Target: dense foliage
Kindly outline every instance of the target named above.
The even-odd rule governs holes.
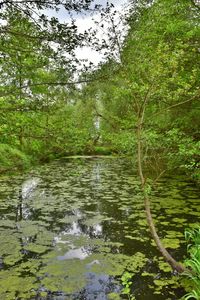
[[[198,49],[198,8],[190,1],[163,1],[159,0],[150,6],[140,5],[132,11],[128,19],[129,31],[123,45],[120,46],[120,61],[111,60],[101,66],[97,71],[85,74],[80,81],[89,81],[95,77],[101,78],[90,83],[84,83],[78,88],[72,82],[74,59],[67,59],[63,53],[67,50],[70,56],[77,44],[82,44],[81,39],[74,40],[70,39],[70,34],[74,35],[75,27],[68,29],[68,50],[63,46],[66,42],[61,30],[60,36],[61,40],[55,40],[58,46],[53,48],[51,43],[56,34],[54,23],[52,23],[51,38],[46,36],[28,14],[14,5],[9,4],[3,16],[6,25],[2,25],[1,36],[1,78],[0,103],[1,111],[0,128],[1,134],[0,141],[3,149],[7,145],[24,153],[34,160],[40,159],[47,160],[52,157],[71,154],[96,153],[110,153],[133,154],[135,150],[135,131],[142,108],[145,102],[145,115],[143,135],[143,145],[144,161],[159,174],[164,164],[168,163],[167,169],[180,167],[191,172],[196,176],[199,165],[199,109],[198,98],[199,94],[198,85],[199,80]],[[6,168],[3,162],[1,170]]]
[[[91,114],[89,113],[90,104],[82,105],[73,84],[69,80],[73,63],[66,65],[66,61],[63,61],[62,53],[53,50],[48,42],[40,38],[37,26],[22,13],[17,10],[8,12],[6,16],[7,25],[1,27],[3,27],[0,45],[1,51],[1,58],[0,56],[1,67],[0,71],[1,75],[0,104],[1,113],[0,124],[0,142],[1,146],[0,157],[2,157],[0,170],[5,170],[9,166],[15,165],[15,159],[4,151],[6,147],[22,152],[33,161],[40,159],[47,160],[52,156],[78,153],[86,150],[94,126]],[[23,166],[23,159],[20,165]],[[4,32],[4,27],[7,32]]]
[[[198,9],[193,7],[190,1],[157,1],[149,8],[143,8],[140,12],[140,17],[134,17],[129,20],[130,29],[121,54],[122,64],[111,62],[102,67],[101,73],[113,79],[108,82],[96,85],[96,92],[95,97],[97,106],[101,106],[99,114],[103,115],[101,119],[102,142],[109,145],[123,153],[134,153],[135,143],[135,131],[139,119],[145,106],[143,138],[143,146],[144,158],[151,168],[155,167],[159,170],[162,163],[168,161],[168,167],[173,168],[180,167],[186,170],[197,170],[199,166],[199,104],[198,99],[199,95],[198,32]]]
[[[188,229],[185,233],[186,239],[188,243],[188,247],[189,257],[185,262],[186,266],[191,268],[192,272],[193,273],[190,273],[186,274],[190,280],[191,283],[193,288],[191,292],[186,295],[183,299],[187,300],[190,299],[196,299],[198,300],[200,297],[200,228],[192,231]]]

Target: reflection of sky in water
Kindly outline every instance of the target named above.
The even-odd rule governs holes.
[[[98,224],[94,225],[92,229],[95,236],[96,235],[97,236],[102,234],[102,232],[103,228],[101,224]]]
[[[76,235],[80,235],[82,232],[80,227],[78,223],[79,222],[72,222],[72,223],[69,229],[67,230],[66,230],[65,234]]]
[[[111,279],[108,275],[102,274],[99,275],[94,273],[87,273],[87,277],[88,283],[85,288],[84,291],[85,291],[84,296],[86,296],[82,299],[89,300],[108,300],[107,293],[108,295],[109,290],[116,293],[119,293],[121,289],[121,286],[117,285],[112,278]]]
[[[77,259],[75,258],[82,260],[83,260],[91,254],[92,252],[88,250],[83,247],[76,249],[72,249],[66,252],[65,255],[61,256],[58,256],[57,259],[60,260]]]

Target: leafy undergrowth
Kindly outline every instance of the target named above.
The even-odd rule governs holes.
[[[192,287],[192,291],[187,294],[183,297],[184,300],[193,299],[199,300],[200,298],[200,228],[196,229],[192,230],[194,231],[188,230],[185,233],[186,240],[188,243],[188,250],[189,258],[185,261],[185,265],[193,272],[189,272],[186,274],[190,282]]]
[[[0,143],[0,173],[9,172],[14,172],[18,170],[22,170],[26,169],[32,165],[39,162],[44,163],[49,162],[57,158],[67,157],[78,154],[76,153],[67,153],[61,149],[52,149],[48,152],[46,149],[42,149],[37,148],[37,152],[34,148],[29,151],[25,151],[26,153],[19,150],[8,144]],[[113,153],[111,149],[107,147],[100,146],[94,148],[93,151],[84,153],[84,150],[77,155],[102,155],[111,156]]]
[[[11,145],[5,144],[0,144],[0,173],[8,171],[14,171],[18,169],[24,169],[30,166],[31,160],[31,158],[19,150],[10,146]]]

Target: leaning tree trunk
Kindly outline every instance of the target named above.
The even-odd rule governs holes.
[[[143,192],[145,209],[146,217],[149,228],[153,239],[162,255],[167,263],[171,266],[173,270],[175,270],[180,273],[181,273],[187,270],[173,258],[165,248],[162,243],[157,233],[152,216],[150,206],[150,200],[147,191],[146,192],[145,179],[143,173],[142,160],[143,162],[142,147],[142,129],[143,117],[139,119],[139,120],[137,128],[137,152],[138,168],[139,178],[140,176],[141,187]]]

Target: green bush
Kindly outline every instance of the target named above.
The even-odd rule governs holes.
[[[113,152],[121,154],[129,155],[135,153],[136,145],[136,139],[133,133],[131,132],[121,131],[123,132],[107,133],[103,133],[102,138],[103,144],[108,145]]]
[[[30,164],[30,157],[29,157],[18,149],[14,148],[7,144],[0,144],[0,172],[16,169],[22,169],[27,168]]]
[[[113,154],[112,149],[108,147],[102,146],[95,146],[94,149],[94,153],[97,155],[109,155]]]

